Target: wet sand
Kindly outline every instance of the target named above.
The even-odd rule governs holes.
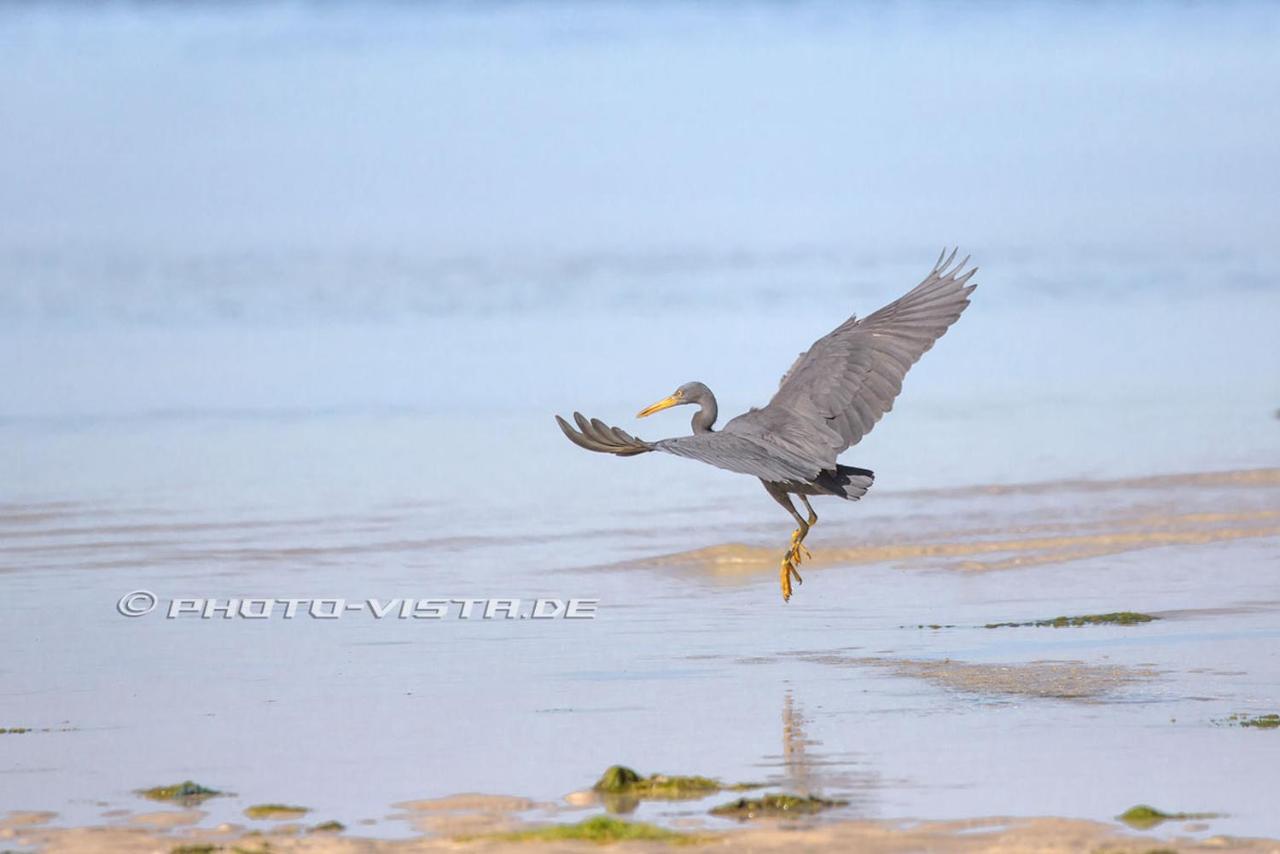
[[[730,834],[690,834],[673,842],[634,840],[613,844],[573,840],[541,841],[508,841],[501,836],[519,825],[501,818],[501,809],[488,805],[475,807],[478,818],[457,836],[430,836],[393,840],[290,829],[246,835],[242,827],[229,826],[197,831],[180,829],[164,834],[141,828],[100,828],[48,829],[36,818],[18,815],[0,822],[0,840],[49,852],[100,852],[110,854],[168,851],[208,854],[219,851],[249,852],[292,851],[332,854],[351,852],[438,852],[593,851],[620,845],[623,850],[644,852],[698,850],[764,852],[819,851],[856,851],[884,854],[926,851],[954,854],[969,852],[1058,852],[1105,851],[1120,854],[1161,851],[1280,852],[1280,840],[1194,836],[1204,826],[1187,822],[1191,836],[1176,829],[1161,834],[1135,835],[1103,823],[1057,818],[993,818],[958,821],[895,823],[858,821],[805,827],[776,822]]]
[[[938,527],[915,514],[889,538],[872,536],[872,542],[824,545],[806,564],[809,568],[868,563],[893,563],[973,572],[1055,564],[1152,548],[1280,537],[1280,510],[1273,501],[1280,488],[1280,468],[1247,470],[1111,480],[1073,481],[898,492],[895,497],[973,502],[977,500],[1007,522],[1006,526]],[[776,549],[727,544],[629,562],[628,566],[673,566],[725,577],[754,574],[777,563]],[[1164,490],[1177,495],[1179,500],[1156,504],[1106,501],[1108,494],[1153,494]],[[1078,500],[1050,511],[1035,507],[1030,498],[1048,496]]]

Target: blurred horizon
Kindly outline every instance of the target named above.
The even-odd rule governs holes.
[[[1267,459],[1275,443],[1280,210],[1280,99],[1280,5],[1202,5],[903,3],[526,3],[9,4],[0,7],[0,322],[0,363],[12,379],[0,390],[0,425],[17,432],[25,456],[47,431],[154,427],[250,417],[316,422],[345,413],[471,421],[482,413],[515,416],[522,432],[560,444],[549,412],[630,413],[684,381],[701,378],[718,392],[725,415],[763,403],[794,355],[849,315],[870,313],[920,280],[945,244],[980,265],[975,306],[911,375],[899,410],[865,450],[896,448],[908,469],[912,431],[958,430],[936,449],[957,482],[1125,470],[1133,474]],[[47,465],[13,463],[39,491],[74,473],[54,454]],[[358,460],[367,437],[355,428],[336,434]],[[987,449],[964,461],[944,457],[949,444]],[[1005,454],[1016,433],[1030,457]],[[685,430],[682,418],[647,430]]]
[[[1276,262],[1271,237],[1280,230],[1280,152],[1271,142],[1280,106],[1270,95],[1280,77],[1280,7],[1263,2],[1219,5],[830,3],[664,4],[510,3],[385,4],[330,3],[0,5],[0,114],[8,131],[0,139],[0,250],[172,254],[360,252],[394,256],[551,258],[623,253],[766,254],[835,249],[896,257],[956,243],[988,251],[1223,254]]]

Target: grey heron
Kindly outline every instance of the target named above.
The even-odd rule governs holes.
[[[711,389],[699,382],[684,383],[670,395],[638,412],[640,418],[678,405],[696,405],[691,435],[649,442],[574,411],[575,429],[557,414],[556,421],[569,440],[588,450],[626,457],[659,450],[759,478],[767,491],[793,518],[797,524],[781,563],[780,578],[784,602],[792,596],[792,580],[802,583],[797,567],[808,553],[803,541],[818,519],[809,502],[809,496],[829,495],[855,501],[863,496],[875,480],[872,470],[839,464],[836,457],[863,438],[892,406],[908,370],[940,338],[968,306],[975,268],[965,269],[969,258],[955,262],[957,252],[943,253],[927,276],[905,295],[862,319],[850,317],[800,355],[785,374],[769,404],[734,417],[719,430],[713,429],[719,412]],[[790,496],[798,496],[808,514],[801,517]]]

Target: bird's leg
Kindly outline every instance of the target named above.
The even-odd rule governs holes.
[[[800,494],[800,499],[808,513],[807,524],[803,534],[798,529],[793,536],[792,558],[794,563],[800,564],[800,550],[804,553],[805,559],[813,559],[810,551],[803,545],[803,541],[808,532],[818,521],[818,517],[808,501],[807,496]]]
[[[802,541],[810,526],[796,511],[787,493],[776,485],[762,481],[770,495],[791,514],[798,526],[792,537],[792,545],[785,554],[781,563],[780,574],[781,590],[784,601],[788,601],[792,593],[792,578],[798,584],[804,583],[796,567],[798,561],[796,553],[796,544]]]
[[[811,559],[812,556],[808,549],[802,544],[803,538],[807,532],[802,533],[800,529],[796,529],[792,534],[789,556],[794,564],[799,565],[802,561],[802,552],[804,559]]]
[[[807,522],[810,527],[816,524],[818,517],[808,501],[807,496],[802,494],[799,496],[809,515]]]

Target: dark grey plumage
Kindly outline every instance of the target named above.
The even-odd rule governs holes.
[[[861,320],[851,317],[800,355],[780,381],[779,388],[767,405],[732,418],[720,431],[712,431],[717,409],[714,396],[702,383],[690,383],[642,412],[641,416],[676,405],[699,404],[691,435],[649,442],[575,412],[576,430],[558,415],[556,421],[569,439],[585,449],[625,456],[660,451],[705,462],[724,469],[761,478],[770,493],[799,523],[788,559],[783,559],[784,599],[790,595],[789,574],[797,575],[790,563],[799,561],[799,544],[816,518],[804,495],[829,494],[855,500],[871,486],[872,472],[839,465],[836,456],[862,439],[892,407],[908,370],[952,325],[968,305],[975,268],[964,271],[968,258],[955,263],[956,252],[944,253],[923,281],[902,297]],[[792,507],[787,494],[799,495],[811,514],[807,524]]]

